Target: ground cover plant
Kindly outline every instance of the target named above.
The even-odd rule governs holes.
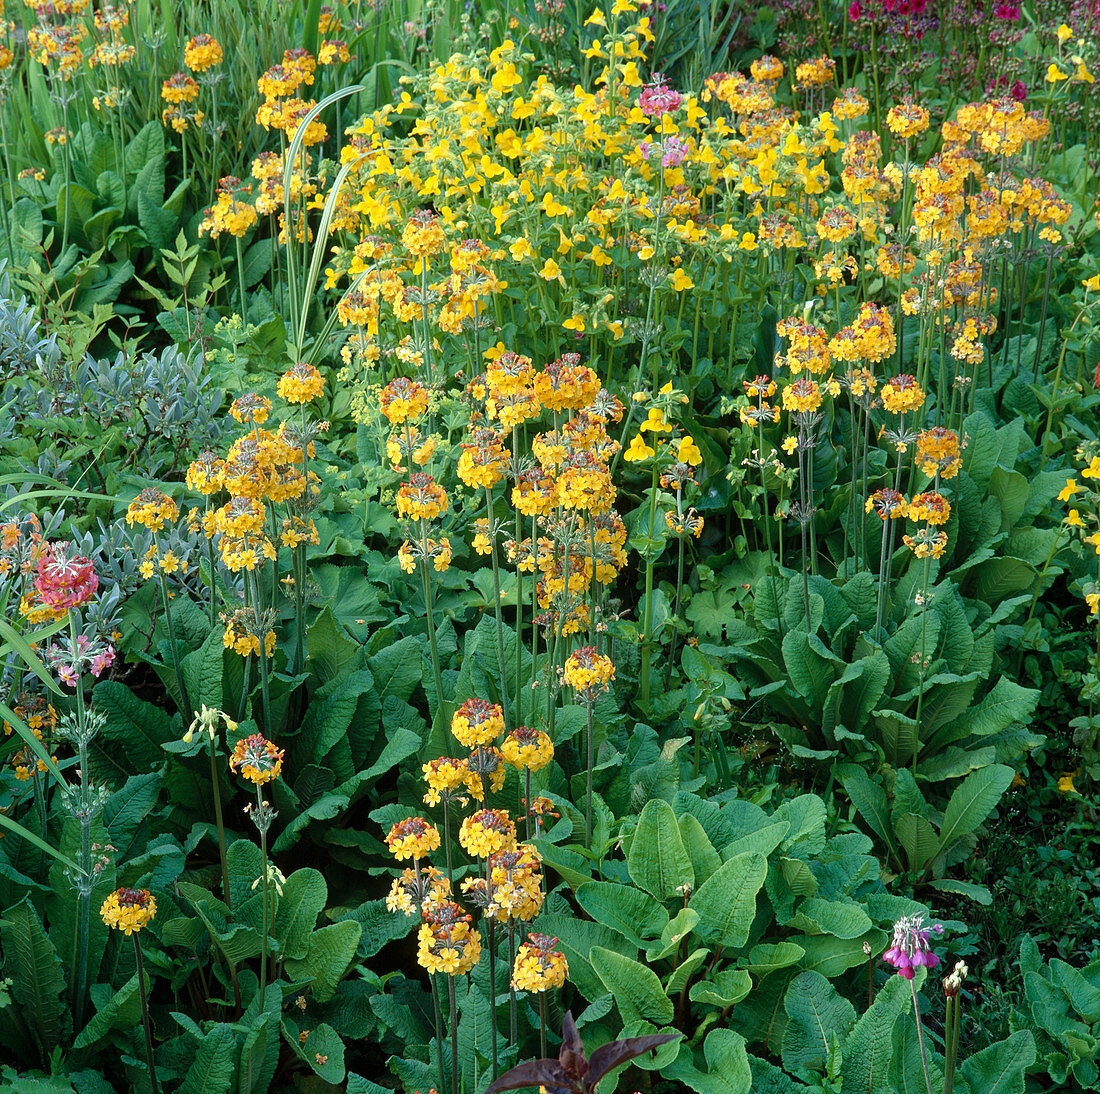
[[[670,1091],[1009,1092],[1096,1089],[1100,1056],[1100,876],[1093,862],[1100,741],[1100,287],[1095,4],[642,4],[277,4],[65,3],[0,10],[0,438],[0,1076],[11,1091]]]

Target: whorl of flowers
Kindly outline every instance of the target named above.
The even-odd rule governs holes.
[[[223,58],[222,48],[216,39],[207,34],[201,34],[191,38],[186,44],[184,52],[184,63],[192,72],[201,72],[220,63]]]
[[[891,488],[884,488],[876,491],[868,497],[865,503],[865,511],[869,513],[873,511],[883,520],[902,518],[907,515],[907,503],[903,494]]]
[[[925,393],[913,376],[908,374],[899,374],[885,383],[881,389],[880,394],[884,407],[892,413],[902,414],[920,409],[925,400]]]
[[[74,554],[72,545],[65,543],[54,543],[45,547],[38,558],[34,587],[42,603],[54,611],[67,611],[87,603],[97,593],[98,579],[91,561],[86,557]]]
[[[238,741],[229,760],[229,768],[234,771],[240,770],[242,777],[258,786],[262,785],[278,777],[281,771],[284,751],[276,748],[274,744],[259,734],[253,734]]]
[[[482,809],[468,817],[462,823],[459,834],[459,841],[465,851],[473,858],[487,858],[491,855],[511,849],[516,845],[516,828],[505,810]]]
[[[524,726],[518,726],[507,735],[501,748],[504,759],[514,767],[537,771],[546,766],[553,758],[554,748],[550,737],[543,731]]]
[[[941,960],[930,950],[930,938],[931,934],[942,935],[944,929],[941,924],[931,924],[925,928],[922,916],[918,915],[901,919],[894,924],[892,946],[883,953],[884,960],[896,968],[899,975],[908,980],[913,980],[916,968],[923,966],[931,969],[937,966]]]
[[[556,949],[558,938],[533,933],[528,935],[528,940],[520,945],[513,970],[512,985],[516,990],[539,992],[561,987],[568,975],[568,963],[565,955]]]
[[[465,701],[452,716],[451,729],[456,739],[465,747],[471,749],[492,743],[504,732],[505,725],[501,706],[476,698],[472,698]]]
[[[481,952],[480,933],[471,926],[471,919],[458,904],[445,900],[426,912],[426,919],[418,933],[418,963],[430,973],[440,972],[452,976],[466,974],[478,964]]]
[[[289,403],[299,404],[308,403],[319,397],[324,392],[324,378],[313,364],[300,362],[292,366],[280,379],[277,386],[277,395]]]
[[[394,824],[386,837],[385,841],[391,853],[399,860],[407,858],[418,859],[425,857],[432,851],[438,849],[441,843],[439,831],[425,819],[418,817],[410,817]]]
[[[615,675],[614,663],[609,657],[600,653],[594,646],[585,646],[574,651],[567,659],[564,666],[563,675],[564,682],[571,687],[587,701],[591,702],[600,694],[607,691]]]
[[[142,490],[138,496],[128,506],[125,519],[128,525],[139,524],[154,532],[162,531],[166,523],[171,523],[178,519],[179,511],[175,501],[158,489],[149,487]]]
[[[956,476],[962,467],[961,452],[962,446],[956,433],[946,428],[937,426],[920,434],[917,439],[915,461],[925,475],[947,480]]]
[[[153,919],[156,913],[156,900],[148,890],[127,888],[118,889],[107,897],[102,906],[100,913],[103,921],[108,927],[121,930],[128,936],[141,930]]]
[[[680,108],[683,98],[682,94],[672,89],[663,75],[654,73],[651,83],[645,86],[639,94],[639,108],[646,117],[659,117],[664,114],[673,113]]]

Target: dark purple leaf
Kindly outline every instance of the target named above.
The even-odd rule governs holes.
[[[546,1085],[548,1090],[559,1089],[569,1090],[574,1089],[563,1073],[559,1061],[555,1059],[540,1059],[517,1065],[502,1075],[489,1086],[484,1094],[494,1094],[498,1092]]]
[[[562,1072],[569,1080],[582,1081],[587,1072],[589,1065],[584,1050],[583,1044],[574,1022],[571,1012],[567,1011],[563,1019],[562,1030],[563,1042],[558,1057]]]
[[[612,1041],[594,1050],[589,1061],[589,1070],[584,1081],[586,1090],[593,1090],[602,1077],[618,1066],[676,1038],[678,1034],[655,1034]]]

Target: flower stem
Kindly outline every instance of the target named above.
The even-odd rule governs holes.
[[[215,754],[213,737],[209,737],[208,742],[208,748],[216,824],[217,829],[223,886],[223,896],[228,909],[232,912],[231,894],[228,874],[225,835],[220,789]]]
[[[261,821],[259,828],[260,832],[262,860],[261,867],[261,879],[263,899],[262,910],[262,946],[259,982],[259,999],[262,1005],[264,1000],[267,978],[269,906],[268,880],[267,837],[267,825],[262,821],[264,806],[262,788],[258,783],[256,789],[259,812],[257,816]]]
[[[139,994],[145,1038],[146,1054],[150,1080],[153,1094],[158,1094],[158,1089],[153,1052],[152,1028],[148,1008],[142,953],[139,932],[135,931],[132,935],[134,944]]]
[[[915,983],[910,981],[918,1040],[927,1094],[932,1094],[932,1088],[923,1033],[921,1018]]]
[[[487,517],[490,530],[490,543],[495,605],[496,642],[500,680],[500,689],[502,712],[506,727],[517,725],[509,720],[508,681],[504,649],[502,611],[499,562],[497,552],[496,536],[493,530],[493,517],[491,488],[485,487]],[[493,1075],[496,1077],[496,1068]]]
[[[458,1039],[456,993],[453,975],[448,975],[449,1014],[450,1022],[451,1056],[452,1094],[458,1094],[459,1090],[458,1071]]]
[[[592,830],[592,807],[594,752],[594,732],[593,701],[588,701],[587,706],[587,772],[586,795],[585,830],[585,847],[591,850]]]

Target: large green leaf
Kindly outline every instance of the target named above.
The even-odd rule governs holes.
[[[940,846],[939,838],[929,821],[923,816],[912,813],[905,813],[898,817],[896,823],[897,837],[906,853],[910,870],[921,871],[938,853]]]
[[[961,1066],[961,1072],[975,1094],[1021,1094],[1025,1089],[1025,1070],[1036,1061],[1036,1049],[1032,1033],[1027,1030],[1018,1030],[1005,1040],[996,1043],[969,1057]]]
[[[640,948],[644,948],[648,942],[659,935],[669,919],[667,910],[651,896],[641,890],[619,883],[592,881],[581,885],[576,894],[581,907],[597,922],[605,924],[619,931]]]
[[[752,1094],[753,1080],[744,1038],[731,1029],[714,1029],[708,1033],[703,1048],[707,1071],[702,1071],[695,1064],[688,1046],[684,1046],[676,1060],[663,1070],[663,1075],[695,1094]]]
[[[133,1028],[141,1019],[139,991],[136,972],[120,989],[111,993],[105,1005],[101,1006],[75,1040],[73,1047],[78,1050],[91,1047],[107,1036],[112,1030]]]
[[[148,771],[158,766],[165,759],[161,745],[172,737],[169,717],[163,709],[140,699],[124,684],[113,681],[102,681],[94,688],[94,700],[96,708],[107,717],[101,737],[118,745],[132,766],[141,771]]]
[[[65,982],[57,952],[46,933],[29,897],[25,896],[19,903],[5,911],[0,921],[0,938],[4,955],[4,972],[12,981],[11,992],[44,1057],[61,1044],[66,1032],[69,1016],[68,1008],[64,1004]]]
[[[218,1023],[203,1037],[196,1050],[194,1061],[189,1067],[178,1094],[223,1094],[231,1088],[237,1061],[237,1046],[232,1027],[224,1023]]]
[[[303,959],[307,954],[310,936],[327,899],[327,885],[322,874],[313,868],[303,868],[293,872],[285,881],[271,933],[279,943],[282,956],[291,959]]]
[[[856,770],[843,777],[843,785],[846,793],[858,812],[872,829],[886,844],[893,854],[897,856],[897,846],[895,842],[890,811],[885,791],[864,772]]]
[[[675,814],[670,804],[662,799],[650,799],[643,808],[633,835],[627,859],[628,869],[633,882],[662,902],[682,898],[685,886],[693,886],[694,874],[690,858],[684,846]]]
[[[980,825],[995,807],[1012,781],[1014,773],[1008,765],[992,765],[969,774],[956,789],[948,803],[940,833],[941,852],[947,850]]]
[[[698,912],[700,918],[697,931],[700,936],[724,947],[739,948],[745,945],[756,912],[756,898],[767,874],[767,859],[757,851],[736,856],[725,863],[691,897],[689,907]]]
[[[869,1091],[884,1094],[892,1089],[888,1081],[888,1073],[892,1057],[894,1025],[910,1005],[910,984],[900,976],[892,976],[880,991],[871,1007],[864,1013],[844,1042],[844,1069],[842,1077],[841,1094],[865,1094]]]
[[[349,919],[315,930],[310,936],[305,957],[301,959],[287,959],[286,964],[287,972],[292,979],[312,980],[312,993],[317,1002],[325,1002],[333,996],[339,981],[347,970],[355,956],[361,931],[359,924]]]
[[[820,973],[808,971],[799,974],[790,984],[784,1002],[785,1009],[790,1020],[784,1034],[781,1053],[784,1067],[791,1072],[803,1067],[824,1071],[831,1037],[836,1036],[842,1042],[856,1022],[856,1012],[854,1006],[837,992],[836,988]]]
[[[596,946],[591,949],[589,958],[593,968],[606,988],[614,997],[624,1024],[639,1020],[649,1021],[659,1026],[671,1023],[674,1012],[673,1003],[666,994],[657,975],[648,967],[618,952]]]

